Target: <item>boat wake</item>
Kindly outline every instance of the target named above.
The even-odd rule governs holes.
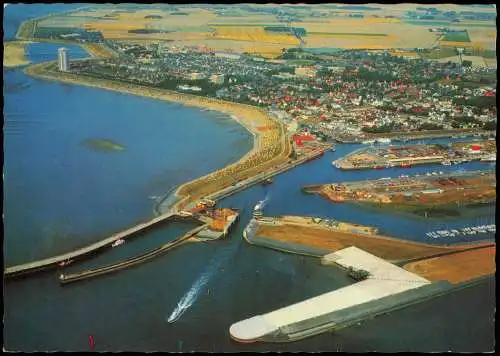
[[[270,199],[270,197],[268,193],[264,199],[264,200],[258,202],[258,203],[254,208],[255,211],[260,210],[262,210],[269,201]]]
[[[177,306],[170,315],[167,320],[168,323],[172,323],[178,320],[183,315],[186,310],[190,308],[197,299],[202,290],[215,275],[222,265],[224,263],[228,261],[230,257],[234,255],[237,249],[238,245],[234,245],[221,251],[212,258],[207,268],[193,284],[190,289],[177,304]]]

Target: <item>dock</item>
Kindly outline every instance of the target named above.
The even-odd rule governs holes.
[[[59,280],[61,284],[65,284],[83,280],[114,272],[143,263],[168,251],[182,244],[202,230],[206,228],[209,225],[205,224],[189,231],[177,239],[145,253],[141,255],[128,259],[124,261],[94,269],[65,275],[61,273]]]
[[[59,264],[89,255],[97,251],[106,247],[110,247],[117,239],[126,239],[137,233],[146,230],[177,215],[170,212],[156,217],[144,223],[140,223],[130,228],[115,234],[109,237],[87,246],[71,252],[44,259],[10,267],[5,268],[4,274],[5,278],[13,276],[20,275],[45,269],[58,266]]]
[[[262,315],[258,315],[238,322],[230,326],[229,331],[231,337],[236,341],[246,343],[259,341],[270,342],[286,342],[298,340],[333,329],[342,327],[358,321],[414,303],[447,290],[448,284],[432,284],[428,280],[355,247],[349,247],[322,257],[326,263],[333,263],[345,269],[365,270],[369,273],[368,278],[362,281]]]
[[[416,144],[400,146],[375,146],[359,149],[350,153],[344,157],[333,162],[334,166],[343,170],[378,169],[396,167],[409,168],[415,165],[430,164],[439,164],[448,165],[480,160],[488,160],[492,157],[496,156],[496,146],[494,141],[484,140],[474,140],[467,142],[456,142],[447,146],[436,144]]]

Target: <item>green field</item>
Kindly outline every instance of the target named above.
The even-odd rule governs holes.
[[[225,24],[223,23],[208,23],[209,26],[226,27],[263,27],[278,26],[282,25],[278,23],[272,24],[261,24],[257,23],[253,24],[243,23],[244,24],[236,23]]]
[[[291,60],[286,60],[287,64],[292,65],[309,65],[314,64],[314,61],[310,60],[300,59],[293,59]]]
[[[375,36],[380,37],[387,36],[387,34],[375,33],[348,33],[320,32],[308,32],[308,34],[321,35],[343,36]]]
[[[407,23],[413,25],[417,25],[428,26],[432,27],[433,26],[448,26],[452,25],[452,23],[449,21],[443,21],[423,20],[404,20],[403,23]],[[453,22],[453,27],[455,25]]]
[[[488,23],[481,24],[477,23],[455,23],[451,26],[454,27],[481,27],[490,28],[495,27],[496,29],[496,24],[488,22]]]
[[[454,57],[458,55],[454,48],[448,47],[443,47],[442,49],[438,50],[436,49],[429,52],[425,52],[419,53],[419,54],[421,58],[430,59],[439,59],[443,58]]]
[[[465,42],[471,42],[467,31],[462,32],[450,32],[445,34],[441,39],[443,41]]]

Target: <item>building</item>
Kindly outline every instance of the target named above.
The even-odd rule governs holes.
[[[241,55],[240,54],[232,53],[220,52],[216,52],[214,53],[215,57],[224,58],[235,60],[239,60],[241,57]]]
[[[216,84],[223,84],[225,78],[223,74],[214,74],[210,76],[210,81]]]
[[[193,72],[188,74],[188,79],[193,80],[198,80],[205,79],[208,77],[205,74],[197,72]]]
[[[59,48],[58,51],[58,67],[59,71],[61,71],[65,72],[69,71],[70,64],[69,61],[68,52],[66,48]]]

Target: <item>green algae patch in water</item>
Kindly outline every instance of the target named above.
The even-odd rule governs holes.
[[[93,150],[100,152],[111,152],[122,151],[126,148],[118,143],[108,139],[87,139],[83,141],[82,140],[82,145]]]

